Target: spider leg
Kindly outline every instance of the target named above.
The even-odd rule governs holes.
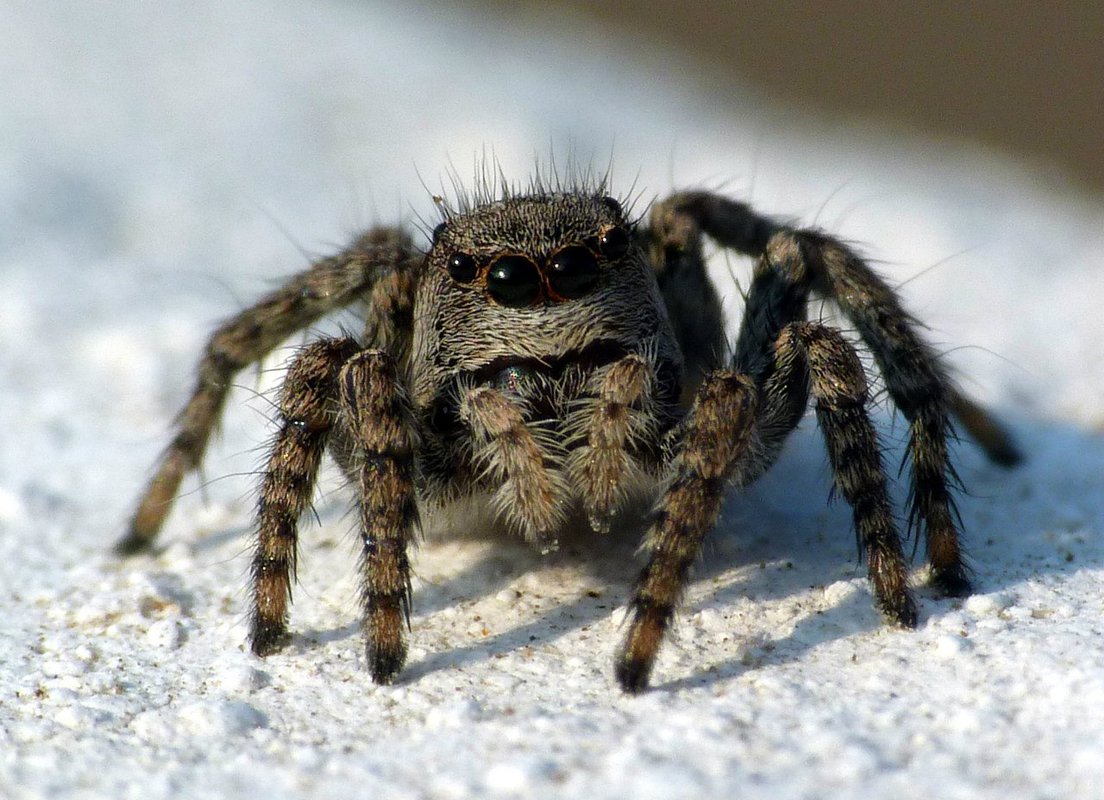
[[[473,442],[475,461],[486,466],[485,478],[500,485],[493,495],[493,503],[499,514],[525,534],[525,538],[545,550],[556,549],[555,535],[567,516],[566,493],[562,473],[545,468],[542,444],[526,424],[520,408],[500,391],[492,387],[480,386],[463,390],[460,400],[460,418],[469,428]]]
[[[867,386],[860,361],[852,346],[836,331],[813,323],[795,323],[783,329],[775,345],[775,369],[766,385],[756,388],[750,377],[727,371],[717,371],[704,383],[688,419],[674,463],[676,477],[660,501],[646,544],[651,557],[634,585],[630,629],[616,664],[616,675],[624,690],[635,693],[645,688],[659,646],[681,596],[704,537],[716,521],[727,480],[747,484],[765,470],[787,434],[794,427],[811,389],[837,487],[852,507],[857,535],[867,560],[878,607],[889,620],[904,627],[915,627],[917,610],[907,584],[907,570],[891,509],[877,436],[867,412]]]
[[[658,503],[644,546],[650,551],[650,559],[636,580],[630,604],[630,627],[614,668],[618,682],[626,692],[639,692],[645,688],[658,648],[685,588],[691,566],[699,554],[703,538],[716,522],[727,483],[738,460],[747,453],[752,442],[758,391],[749,377],[720,369],[709,375],[698,390],[672,464],[674,477]]]
[[[775,347],[779,376],[794,376],[799,380],[807,375],[814,400],[817,420],[824,437],[837,489],[852,507],[854,524],[861,550],[865,553],[878,607],[888,620],[904,627],[915,627],[917,620],[916,606],[907,585],[907,569],[891,508],[877,435],[867,412],[868,392],[862,365],[852,345],[837,331],[822,325],[807,322],[791,324],[784,329]]]
[[[176,434],[161,458],[155,473],[141,496],[125,536],[115,545],[118,552],[129,554],[150,547],[171,509],[184,475],[198,467],[220,416],[235,373],[264,357],[291,334],[303,329],[327,313],[366,296],[377,282],[382,286],[405,279],[405,267],[415,254],[408,237],[397,230],[380,228],[363,235],[351,247],[332,257],[320,260],[251,307],[223,323],[209,339],[197,369],[198,377],[192,395],[176,419]]]
[[[359,350],[358,344],[348,339],[317,341],[300,351],[289,368],[279,395],[280,429],[276,436],[262,482],[257,515],[255,548],[252,563],[253,605],[249,636],[253,652],[262,657],[278,650],[287,631],[288,608],[297,557],[297,523],[310,502],[320,462],[333,424],[336,380],[343,363]]]
[[[758,213],[746,204],[707,192],[683,192],[672,196],[654,208],[652,216],[673,220],[666,225],[669,229],[679,231],[685,247],[692,247],[694,233],[699,228],[722,245],[754,257],[764,256],[774,235],[808,240],[821,254],[792,271],[786,270],[789,280],[804,285],[799,295],[806,300],[810,288],[823,292],[835,300],[850,318],[849,306],[854,310],[865,305],[875,323],[879,311],[891,312],[909,329],[908,341],[900,343],[905,347],[919,346],[924,359],[935,362],[937,357],[912,329],[919,326],[900,306],[893,291],[857,256],[841,243],[814,230],[796,230]],[[1011,436],[990,414],[956,389],[943,374],[950,396],[950,407],[961,423],[994,462],[1008,466],[1018,463],[1023,458]],[[788,317],[785,308],[770,303],[760,308],[771,317],[776,333],[783,325],[802,317]],[[794,295],[783,286],[778,301],[785,307],[793,301]],[[841,280],[841,266],[844,273],[856,267],[850,280]],[[755,279],[766,269],[761,264]],[[875,350],[873,341],[866,341]],[[775,263],[767,266],[779,269]]]
[[[355,471],[360,501],[362,606],[368,665],[375,683],[390,683],[404,665],[406,654],[403,626],[410,623],[411,581],[408,549],[418,523],[413,474],[417,433],[410,405],[397,374],[396,363],[388,353],[367,349],[347,360],[339,376],[341,416],[341,429],[350,439],[353,456],[349,464]]]
[[[781,266],[784,278],[805,269],[809,285],[836,301],[874,355],[891,398],[909,422],[908,456],[911,468],[910,519],[920,522],[924,529],[932,583],[947,595],[960,596],[970,593],[968,569],[963,561],[951,487],[958,483],[948,456],[947,439],[953,435],[950,418],[957,394],[933,350],[918,336],[916,324],[902,308],[895,294],[863,261],[841,244],[817,232],[782,232],[770,238],[763,262]],[[1003,437],[1005,449],[1012,447],[1010,438]],[[988,421],[990,431],[998,430],[995,422]],[[977,428],[977,419],[964,420]]]
[[[653,380],[653,371],[647,360],[640,355],[632,354],[614,363],[601,377],[596,398],[584,409],[585,443],[573,451],[568,462],[568,471],[572,484],[579,487],[583,501],[583,507],[593,530],[603,532],[608,531],[613,515],[629,494],[639,477],[640,465],[630,452],[633,443],[640,440],[655,421],[643,408],[650,398]]]
[[[661,294],[684,359],[684,380],[682,400],[688,405],[705,376],[725,363],[727,354],[723,310],[715,288],[707,273],[703,252],[701,229],[689,218],[668,203],[660,203],[653,206],[644,240]]]
[[[957,482],[945,443],[952,434],[950,418],[953,413],[996,463],[1014,464],[1020,456],[1011,438],[990,415],[958,391],[938,361],[936,353],[918,336],[918,324],[903,310],[893,290],[845,245],[815,230],[794,230],[755,213],[746,205],[707,193],[689,192],[667,200],[673,214],[685,215],[721,244],[760,257],[751,291],[764,299],[750,306],[736,348],[734,365],[755,375],[770,371],[766,345],[790,322],[804,318],[804,306],[812,290],[836,302],[873,353],[892,399],[910,423],[908,455],[912,467],[911,518],[923,524],[933,583],[948,595],[964,595],[970,591],[968,571],[962,559],[950,486]]]

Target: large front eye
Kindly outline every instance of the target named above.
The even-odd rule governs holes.
[[[541,292],[541,282],[538,267],[529,259],[520,255],[507,255],[499,258],[493,263],[487,275],[487,292],[494,301],[502,305],[515,308],[532,305],[538,298]]]
[[[563,298],[572,299],[584,296],[595,286],[599,278],[599,269],[594,254],[584,246],[572,245],[562,249],[553,256],[548,266],[549,283],[553,292]]]
[[[457,252],[450,256],[447,263],[447,268],[450,275],[455,281],[462,283],[470,283],[475,277],[477,273],[477,265],[474,259],[471,255],[461,252]]]
[[[630,245],[630,238],[628,232],[622,226],[615,226],[608,229],[601,234],[598,241],[600,251],[605,258],[612,261],[616,261],[625,255]]]

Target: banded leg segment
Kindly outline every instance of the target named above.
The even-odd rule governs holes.
[[[659,647],[685,589],[691,566],[699,555],[703,539],[716,522],[728,480],[738,460],[747,453],[753,436],[757,390],[749,378],[730,371],[716,371],[706,378],[696,395],[674,463],[675,477],[659,501],[645,544],[651,555],[636,581],[630,603],[629,630],[615,665],[615,674],[624,691],[639,692],[646,686]]]
[[[682,401],[688,406],[701,382],[712,370],[724,365],[727,353],[723,309],[715,287],[707,272],[700,227],[673,202],[660,202],[653,206],[649,220],[647,243],[650,260],[654,266],[656,279],[684,359],[684,379]]]
[[[410,406],[391,356],[381,351],[363,351],[348,361],[340,375],[340,396],[343,433],[351,438],[352,466],[359,484],[360,496],[362,610],[368,667],[375,683],[391,683],[403,666],[407,654],[403,624],[408,626],[411,600],[411,580],[408,550],[418,523],[415,495],[413,459],[417,435]]]
[[[803,318],[809,293],[815,291],[835,301],[854,325],[874,355],[891,397],[910,423],[908,457],[911,464],[911,517],[923,527],[934,584],[949,595],[968,594],[969,580],[960,549],[951,489],[957,481],[948,459],[947,439],[952,435],[950,420],[952,412],[995,462],[1006,465],[1019,461],[1019,454],[1011,438],[991,416],[955,389],[931,348],[919,337],[917,324],[903,308],[894,292],[849,247],[815,230],[795,230],[756,213],[746,205],[704,192],[687,192],[669,199],[671,214],[681,214],[725,246],[760,257],[749,298],[748,311],[736,348],[735,366],[757,376],[772,368],[767,345],[785,325]]]
[[[962,596],[970,592],[969,574],[961,553],[951,488],[958,482],[949,458],[947,440],[953,435],[950,418],[958,396],[933,350],[918,336],[916,323],[901,307],[895,294],[854,252],[818,232],[803,232],[785,237],[779,236],[770,245],[791,248],[794,239],[810,269],[816,286],[837,302],[872,352],[882,374],[890,397],[910,423],[907,453],[913,470],[910,497],[910,521],[919,523],[925,534],[932,583],[947,595]],[[976,406],[971,406],[974,412],[962,421],[976,431],[983,425],[989,432],[976,437],[995,461],[1008,462],[1002,454],[1014,450],[1008,436],[994,436],[997,425]]]
[[[907,584],[907,570],[888,495],[880,445],[867,411],[868,397],[867,386],[861,363],[853,348],[838,331],[813,323],[799,323],[787,327],[780,336],[776,348],[779,376],[807,373],[815,403],[816,416],[826,444],[836,487],[852,508],[854,524],[861,551],[865,554],[878,608],[889,621],[904,627],[915,627],[917,620],[916,605]]]
[[[334,397],[337,377],[342,366],[359,348],[351,339],[319,341],[303,349],[289,368],[279,396],[280,425],[263,478],[257,515],[255,548],[252,563],[253,604],[249,637],[253,653],[263,656],[278,650],[287,631],[288,606],[291,600],[291,585],[296,567],[298,522],[310,502],[318,470],[335,417]]]
[[[487,477],[501,484],[492,497],[497,512],[525,535],[526,539],[544,549],[556,549],[555,533],[562,526],[567,514],[565,503],[566,491],[561,473],[546,468],[541,444],[527,425],[519,407],[498,390],[488,387],[476,387],[465,392],[460,402],[460,416],[471,431],[476,461],[484,465]]]
[[[233,377],[246,366],[263,358],[284,340],[326,314],[365,296],[374,284],[410,264],[416,253],[408,236],[394,229],[380,229],[367,233],[341,254],[319,261],[250,308],[222,324],[209,339],[197,370],[198,376],[191,396],[176,420],[176,434],[160,460],[155,473],[141,497],[126,534],[115,546],[120,553],[135,553],[151,546],[172,507],[184,475],[198,468],[231,387]]]
[[[581,490],[583,505],[592,529],[598,532],[608,531],[612,517],[626,498],[639,475],[640,468],[629,448],[645,434],[650,418],[642,408],[649,402],[654,377],[648,362],[640,355],[630,355],[614,363],[602,378],[596,398],[586,407],[586,442],[572,453],[568,468],[574,485]]]
[[[885,369],[882,358],[912,348],[915,358],[937,365],[937,356],[916,333],[916,322],[902,309],[894,291],[849,248],[825,234],[811,229],[797,230],[754,211],[749,205],[707,192],[692,191],[675,194],[660,205],[669,227],[687,229],[683,236],[689,239],[697,227],[723,246],[763,259],[757,270],[776,269],[791,283],[800,283],[803,299],[812,288],[835,300],[861,331],[865,342],[878,355],[879,367]],[[1019,462],[1023,458],[1009,433],[986,411],[953,388],[944,373],[935,368],[949,395],[949,408],[994,462],[1008,466]],[[762,307],[768,326],[758,326],[764,330],[772,325],[777,330],[798,318],[788,317],[783,306],[791,302],[788,293],[782,304]],[[907,329],[899,339],[894,336],[895,327]]]

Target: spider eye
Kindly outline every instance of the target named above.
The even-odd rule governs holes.
[[[435,244],[446,229],[448,224],[447,221],[441,221],[433,230],[431,236],[431,242]]]
[[[613,261],[620,259],[627,253],[631,242],[628,232],[622,226],[616,226],[608,229],[601,234],[598,241],[599,250],[606,259]]]
[[[461,252],[457,252],[450,256],[447,263],[447,268],[450,276],[456,281],[462,283],[469,283],[475,278],[477,271],[477,265],[474,259],[471,255]]]
[[[491,298],[500,305],[517,308],[532,305],[541,294],[541,283],[539,269],[529,258],[519,255],[506,255],[497,259],[492,265],[487,276],[487,291]]]
[[[602,197],[602,203],[619,218],[623,218],[624,214],[622,206],[620,202],[614,198],[609,196]]]
[[[574,299],[584,296],[595,286],[599,278],[599,269],[594,254],[584,246],[573,245],[561,249],[550,261],[548,267],[550,286],[554,293],[566,299]]]

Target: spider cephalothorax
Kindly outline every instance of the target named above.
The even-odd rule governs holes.
[[[949,595],[969,592],[949,486],[954,480],[945,442],[955,415],[994,459],[1007,464],[1017,457],[1008,439],[986,414],[956,390],[892,292],[849,248],[819,231],[790,228],[729,199],[702,192],[679,193],[653,206],[647,224],[632,219],[600,185],[569,191],[539,187],[446,212],[424,254],[398,229],[374,229],[221,326],[209,340],[192,397],[181,414],[179,428],[137,510],[120,549],[134,551],[154,541],[185,473],[198,467],[234,374],[327,312],[361,301],[367,309],[363,335],[314,341],[292,358],[279,398],[279,430],[262,480],[253,561],[252,649],[262,656],[279,648],[285,636],[300,517],[310,501],[320,460],[327,448],[355,484],[359,498],[364,622],[371,673],[377,682],[391,682],[405,661],[404,621],[411,601],[408,550],[423,514],[463,500],[487,503],[494,516],[540,548],[550,550],[577,509],[601,532],[633,493],[651,490],[657,498],[645,538],[649,559],[634,585],[629,629],[615,668],[625,690],[641,690],[728,484],[745,485],[766,471],[812,400],[826,442],[836,487],[851,506],[879,608],[891,623],[912,628],[917,618],[868,405],[867,381],[854,347],[835,329],[805,319],[811,294],[834,301],[858,331],[880,369],[889,396],[908,420],[912,512],[926,538],[932,583]],[[702,236],[758,258],[738,338],[726,347],[717,294],[705,275]]]

